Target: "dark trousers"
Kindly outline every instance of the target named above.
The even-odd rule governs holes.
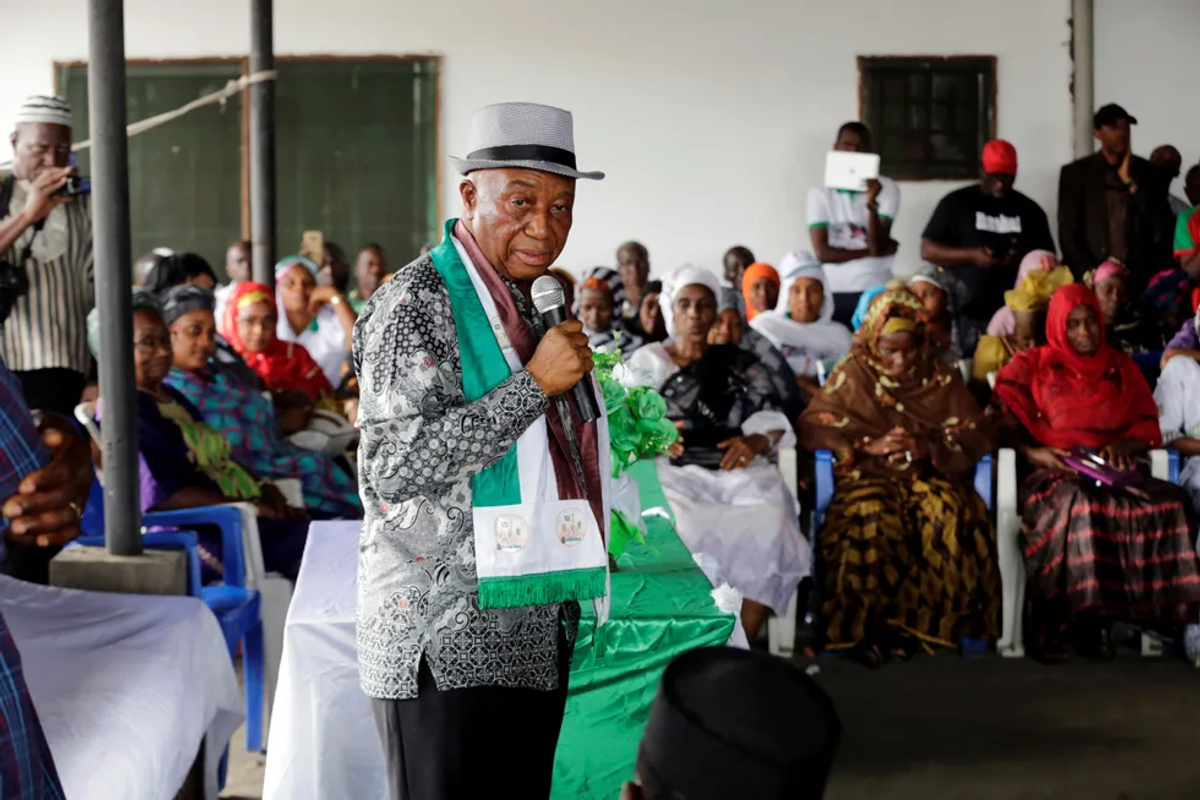
[[[30,409],[60,414],[72,420],[75,406],[79,403],[86,384],[86,375],[67,368],[49,368],[29,371],[14,372],[21,384],[26,402]]]
[[[862,293],[833,293],[834,307],[833,320],[853,330],[852,319]]]
[[[70,420],[83,392],[86,380],[83,374],[67,368],[51,368],[14,373],[21,383],[26,402],[29,408],[63,415]],[[6,557],[0,565],[0,573],[25,581],[45,585],[49,579],[49,563],[62,548],[58,546],[46,547],[9,545]]]
[[[422,657],[418,678],[419,694],[415,700],[372,700],[372,707],[385,752],[390,800],[461,800],[490,797],[542,800],[550,796],[554,759],[567,697],[569,651],[560,629],[559,654],[559,689],[550,692],[492,686],[438,691],[427,661]]]

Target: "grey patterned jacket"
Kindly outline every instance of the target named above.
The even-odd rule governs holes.
[[[573,642],[579,619],[578,604],[483,612],[478,609],[470,478],[497,460],[548,407],[547,398],[527,371],[516,374],[481,399],[467,404],[463,392],[460,356],[449,296],[428,254],[399,270],[366,304],[355,327],[353,359],[360,385],[359,479],[365,511],[358,565],[357,644],[361,686],[368,696],[383,699],[415,698],[420,660],[424,655],[440,690],[492,686],[553,690],[559,683],[557,653],[560,619],[567,623],[567,642]],[[531,326],[541,328],[514,287],[510,287]]]

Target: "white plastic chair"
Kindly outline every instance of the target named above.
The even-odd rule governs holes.
[[[997,544],[1002,586],[1002,634],[996,649],[1003,657],[1024,658],[1023,619],[1026,579],[1024,561],[1019,542],[1021,516],[1018,504],[1018,488],[1015,451],[1009,447],[999,450],[997,484]],[[1161,480],[1171,480],[1170,455],[1166,450],[1158,449],[1150,452],[1151,476]]]
[[[785,614],[772,616],[767,621],[768,645],[770,654],[786,657],[790,657],[794,649],[798,598],[797,592],[793,591]],[[793,497],[798,499],[797,470],[798,464],[796,447],[781,447],[778,451],[778,465],[787,486]]]
[[[246,586],[260,593],[260,614],[263,626],[265,681],[264,742],[269,726],[269,719],[282,656],[285,623],[292,592],[292,583],[278,573],[267,573],[264,566],[255,507],[249,503],[227,504],[238,509],[241,517]],[[85,428],[96,443],[101,444],[100,432],[95,423],[95,404],[89,402],[76,405],[75,417]],[[303,506],[301,484],[298,479],[287,479],[274,482],[291,505],[293,495],[299,499],[298,508]],[[102,469],[96,468],[97,477],[102,481]]]

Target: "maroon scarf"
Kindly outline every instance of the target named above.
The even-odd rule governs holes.
[[[549,445],[560,498],[587,499],[602,535],[606,539],[607,521],[604,517],[599,463],[597,422],[582,422],[572,402],[565,403],[572,417],[572,427],[579,447],[585,483],[581,487],[570,453],[570,445],[557,402],[552,397],[546,415],[549,431]],[[475,265],[479,274],[492,298],[505,331],[522,364],[528,364],[538,347],[533,330],[517,308],[512,292],[484,254],[466,224],[460,219],[455,226],[453,233]],[[530,286],[529,282],[517,282],[527,304],[531,305]]]

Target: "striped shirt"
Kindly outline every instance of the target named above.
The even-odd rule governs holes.
[[[34,248],[25,265],[29,280],[29,292],[15,301],[10,317],[3,323],[2,354],[10,369],[18,372],[54,368],[67,368],[87,374],[92,360],[86,342],[86,316],[95,305],[94,270],[90,195],[83,195],[59,208],[67,216],[65,247],[60,255],[45,261],[38,260],[38,247]],[[2,257],[14,264],[22,251],[33,239],[35,232],[30,227]],[[7,219],[25,207],[25,192],[19,181],[14,189],[9,209],[0,211]]]

